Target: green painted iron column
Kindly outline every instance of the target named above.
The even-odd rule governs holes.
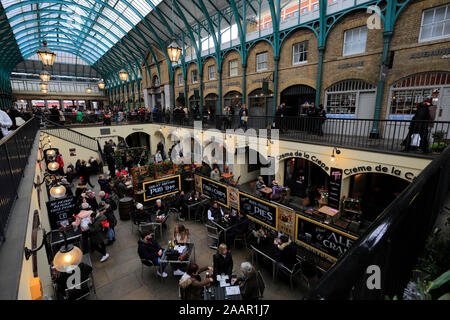
[[[242,64],[242,104],[245,104],[246,102],[246,72],[247,66],[246,64]]]
[[[316,84],[315,103],[316,108],[320,103],[321,86],[322,82],[322,75],[323,57],[325,48],[326,47],[322,46],[318,48],[319,55],[318,56],[318,64],[317,75]]]
[[[218,97],[219,95],[218,102],[218,108],[219,110],[218,115],[221,116],[222,114],[222,78],[222,68],[218,68]]]
[[[274,68],[273,87],[273,105],[272,116],[275,117],[277,105],[278,85],[278,72],[279,56],[274,56]]]

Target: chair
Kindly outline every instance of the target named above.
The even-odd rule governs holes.
[[[279,270],[280,271],[286,274],[290,277],[290,287],[292,290],[293,286],[293,277],[297,275],[300,271],[301,273],[301,261],[299,261],[296,263],[290,268],[282,264],[277,263],[277,275]]]
[[[261,300],[263,297],[264,292],[265,288],[265,284],[264,280],[260,271],[258,271],[256,277],[257,281],[258,293],[258,300]]]
[[[186,297],[185,289],[180,287],[179,285],[179,296],[181,300],[187,300]]]
[[[240,234],[235,237],[233,243],[233,248],[236,248],[236,241],[240,242],[239,241],[244,243],[246,250],[248,247],[247,242],[247,238],[249,234],[247,231],[246,233]]]
[[[236,181],[231,180],[229,183],[230,184],[234,186],[237,186],[239,182],[241,176],[240,175]]]
[[[91,290],[94,286],[94,285],[92,280],[90,276],[89,278],[85,280],[79,284],[65,289],[64,301],[65,300],[80,300],[90,295],[91,294]]]
[[[170,207],[172,208],[169,208],[168,212],[168,216],[167,220],[168,220],[170,216],[174,216],[174,218],[178,221],[180,221],[180,213],[178,209],[174,207]]]
[[[138,226],[138,230],[141,236],[141,237],[149,233],[151,233],[153,238],[155,235],[156,230],[156,226],[155,224],[150,222],[145,222],[147,223],[139,223]]]
[[[256,194],[256,182],[254,181],[252,183],[251,181],[249,185],[250,185],[251,192]]]
[[[142,259],[141,257],[141,279],[143,279],[144,266],[149,267],[147,268],[151,268],[153,267],[155,271],[154,274],[159,278],[160,278],[157,274],[157,273],[159,266],[155,265],[152,261],[147,259]]]
[[[208,224],[206,224],[207,232],[207,237],[214,240],[214,245],[213,245],[208,246],[212,249],[217,249],[220,236],[220,232],[218,228],[216,226]]]

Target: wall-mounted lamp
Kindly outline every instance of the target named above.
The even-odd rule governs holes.
[[[77,247],[72,244],[67,244],[67,237],[64,230],[60,232],[63,234],[64,244],[60,249],[55,256],[53,260],[53,264],[57,271],[62,272],[71,272],[81,263],[83,254],[81,250]],[[32,254],[34,254],[40,250],[47,242],[47,238],[48,234],[44,228],[43,240],[41,245],[37,248],[32,250],[25,247],[24,249],[25,259],[28,261]]]
[[[338,147],[333,147],[333,149],[330,161],[333,162],[335,161],[335,150],[337,155],[338,153],[338,155],[342,152],[338,149],[336,148]]]
[[[59,164],[57,162],[53,161],[54,162],[50,162],[47,166],[48,169],[53,172],[57,171],[59,168]]]

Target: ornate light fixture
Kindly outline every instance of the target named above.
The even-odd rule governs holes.
[[[336,149],[336,154],[338,154],[338,155],[342,152],[338,149],[336,148],[338,147],[333,147],[333,149],[330,161],[333,162],[335,161],[335,157],[334,153],[335,155],[335,151]]]
[[[172,41],[168,47],[167,48],[167,52],[169,56],[170,61],[173,63],[177,63],[181,54],[182,50],[178,45],[176,42],[176,38],[173,36]],[[173,0],[172,1],[172,30],[174,30],[174,16],[173,7],[174,5]]]
[[[44,70],[40,73],[40,77],[42,81],[47,82],[49,81],[51,76],[50,73]]]
[[[50,162],[47,166],[47,168],[51,171],[57,171],[59,168],[59,164],[57,162],[53,161],[54,162]]]
[[[122,69],[119,72],[119,78],[123,81],[127,81],[128,79],[129,74],[128,73],[126,70]]]
[[[86,91],[88,94],[92,93],[92,88],[88,87],[87,86]]]
[[[45,154],[48,160],[51,157],[56,157],[56,151],[53,149],[49,149],[51,150],[46,150]],[[51,143],[50,146],[51,148]]]
[[[97,83],[97,84],[100,90],[103,90],[105,88],[105,84],[103,80],[102,80]]]
[[[48,89],[48,84],[43,82],[41,83],[40,84],[41,89],[46,90]]]
[[[39,50],[38,48],[37,54],[42,63],[47,66],[52,66],[54,63],[56,56],[56,54],[50,50],[47,46],[47,41],[44,40],[43,43],[43,48],[42,46]]]
[[[56,185],[50,188],[50,195],[55,198],[58,199],[64,197],[66,193],[66,188],[58,183]]]

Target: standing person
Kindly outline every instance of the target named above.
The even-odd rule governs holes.
[[[420,138],[420,142],[419,145],[424,154],[429,152],[428,147],[428,131],[429,121],[431,120],[429,108],[432,105],[428,102],[422,102],[417,105],[417,109],[411,121],[408,134],[402,143],[405,147],[404,151],[409,151],[411,148],[411,142],[413,134],[419,134]]]
[[[107,237],[107,230],[106,226],[107,220],[106,216],[99,211],[95,216],[91,218],[92,223],[89,227],[91,241],[93,249],[94,249],[103,255],[99,262],[105,262],[109,257],[109,253],[107,253],[105,243],[104,243]]]
[[[109,228],[107,234],[108,240],[107,245],[108,245],[112,244],[115,240],[115,233],[114,229],[117,224],[117,220],[114,214],[113,210],[109,204],[107,204],[103,201],[101,201],[98,210],[103,214],[104,214],[109,224]]]
[[[229,129],[231,129],[232,117],[231,108],[228,106],[227,105],[224,109],[224,117],[225,115],[224,124],[224,130]]]
[[[239,112],[240,122],[240,128],[244,128],[244,132],[247,131],[248,114],[248,110],[246,106],[246,104],[243,104]]]
[[[82,177],[84,182],[87,186],[87,184],[93,188],[94,188],[94,184],[93,186],[89,179],[91,174],[91,168],[89,164],[84,160],[81,162],[80,173],[81,177]]]
[[[230,275],[232,274],[233,266],[233,260],[231,254],[228,250],[226,244],[221,243],[218,248],[218,252],[213,256],[213,267],[214,279],[217,279],[217,275],[221,275],[222,274],[231,276]]]
[[[318,116],[317,123],[317,132],[316,132],[319,136],[323,136],[323,125],[326,120],[326,111],[323,106],[323,104],[320,104],[318,109],[317,112],[317,118]]]
[[[62,156],[58,151],[56,157],[55,161],[58,163],[59,167],[58,170],[58,174],[62,176],[64,175],[64,162]]]
[[[108,166],[109,174],[114,175],[115,173],[116,167],[116,163],[115,158],[113,152],[110,152],[107,156],[107,164]]]
[[[57,112],[59,112],[59,123],[62,125],[64,125],[65,121],[65,117],[63,112],[61,109]]]
[[[297,252],[296,245],[291,241],[287,235],[283,235],[278,239],[277,237],[274,241],[275,251],[275,255],[279,264],[291,269],[297,262],[296,256]]]
[[[163,161],[162,154],[161,156],[161,151],[159,150],[158,149],[155,155],[155,162],[158,163]]]

